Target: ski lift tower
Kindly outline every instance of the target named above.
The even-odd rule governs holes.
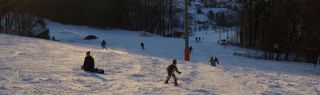
[[[184,32],[185,38],[185,59],[186,61],[190,61],[190,55],[189,40],[189,23],[188,8],[188,4],[189,0],[185,0],[185,4],[184,17],[184,30],[185,34]]]

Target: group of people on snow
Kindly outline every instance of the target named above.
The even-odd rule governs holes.
[[[195,37],[195,39],[197,43],[200,42],[201,42],[201,37]]]
[[[85,71],[97,73],[104,74],[104,70],[96,68],[94,67],[95,63],[94,58],[90,55],[90,51],[89,51],[85,53],[87,54],[86,55],[83,65],[82,64],[81,69]],[[178,80],[175,74],[175,72],[179,74],[183,73],[179,71],[177,67],[177,61],[178,60],[174,59],[171,65],[170,65],[166,68],[167,74],[168,75],[165,81],[165,85],[166,84],[170,83],[168,82],[171,78],[172,77],[174,81],[174,85],[177,86],[178,86],[177,80]],[[212,56],[210,60],[212,66],[216,67],[216,64],[219,64],[219,62],[216,56],[214,60]]]
[[[96,68],[94,67],[95,63],[94,58],[90,55],[90,51],[89,51],[87,52],[86,53],[86,57],[85,57],[83,65],[81,67],[82,70],[90,72],[99,73],[104,74],[104,70]],[[179,71],[177,67],[177,60],[175,59],[174,58],[171,65],[170,65],[166,68],[167,74],[168,75],[165,81],[165,85],[166,84],[170,83],[168,82],[171,78],[172,77],[174,81],[174,85],[177,86],[178,86],[177,80],[178,82],[178,80],[175,74],[175,72],[179,74],[183,73]],[[211,66],[216,67],[219,62],[217,57],[213,58],[213,55],[210,59]],[[104,40],[102,40],[101,45],[103,49],[107,49],[106,45],[107,45],[106,41]],[[145,49],[144,44],[142,41],[140,45],[143,50]],[[192,46],[190,46],[190,53],[192,50]],[[199,39],[201,39],[200,37]],[[198,38],[197,39],[198,41]]]
[[[104,40],[103,39],[101,43],[102,49],[107,49],[106,45],[107,45],[106,41]],[[140,45],[143,50],[145,49],[144,43],[142,42],[141,41]]]

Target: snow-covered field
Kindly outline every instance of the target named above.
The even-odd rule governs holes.
[[[7,94],[11,95],[18,94],[22,95],[33,94],[63,94],[67,95],[78,94],[94,94],[139,95],[143,94],[154,95],[165,95],[169,94],[178,95],[252,95],[320,95],[320,68],[314,68],[312,64],[307,64],[287,62],[279,62],[244,58],[231,55],[235,47],[227,47],[216,44],[218,37],[218,33],[211,31],[198,33],[195,35],[203,38],[202,43],[195,43],[194,38],[191,38],[191,44],[194,48],[191,55],[192,62],[183,62],[183,54],[184,40],[179,38],[168,38],[160,37],[155,35],[146,37],[141,36],[142,32],[137,32],[122,30],[101,30],[82,26],[64,25],[54,22],[48,21],[48,26],[52,35],[62,42],[54,42],[45,40],[0,34],[0,94]],[[178,59],[178,67],[182,74],[178,76],[178,83],[182,86],[176,87],[172,84],[164,84],[166,73],[165,68],[171,64],[173,58]],[[79,69],[83,62],[86,51],[91,51],[96,63],[96,67],[100,68],[105,70],[106,74],[97,74],[85,72]],[[218,56],[221,65],[216,68],[211,67],[208,62],[211,56]],[[85,41],[81,39],[90,34],[98,36],[99,40]],[[105,50],[100,49],[100,41],[104,39],[107,41],[109,49]],[[140,48],[140,42],[145,42],[146,51]]]

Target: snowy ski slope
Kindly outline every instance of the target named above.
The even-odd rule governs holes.
[[[141,32],[137,32],[122,30],[103,30],[91,28],[83,26],[63,25],[55,22],[48,21],[48,26],[53,36],[62,42],[55,42],[39,39],[0,34],[0,94],[19,95],[50,94],[78,95],[89,94],[94,94],[107,95],[111,94],[120,95],[142,95],[140,94],[152,95],[255,95],[320,95],[320,68],[315,68],[310,64],[268,61],[245,58],[231,55],[235,47],[226,47],[216,44],[218,37],[218,33],[213,31],[204,32],[200,32],[195,35],[205,39],[200,43],[195,43],[191,38],[191,44],[194,49],[191,55],[192,62],[183,62],[183,39],[168,38],[160,37],[155,35],[146,37],[141,36]],[[176,87],[172,84],[163,84],[166,77],[166,67],[171,64],[173,58],[178,59],[178,67],[182,74],[178,76],[178,83],[182,86]],[[97,67],[105,70],[106,74],[101,74],[87,73],[79,69],[83,62],[86,51],[92,51],[92,55],[95,59]],[[218,56],[221,65],[216,68],[211,67],[208,62],[211,56]],[[89,41],[82,40],[85,36],[90,34],[98,36],[101,39]],[[107,41],[109,49],[105,50],[100,49],[100,41],[103,39]],[[145,42],[146,51],[140,48],[140,42]]]

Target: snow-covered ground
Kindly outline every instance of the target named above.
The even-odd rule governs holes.
[[[197,44],[192,37],[190,41],[193,49],[191,56],[192,61],[188,62],[183,62],[183,56],[184,40],[179,38],[168,38],[160,37],[155,35],[146,37],[141,36],[142,32],[137,32],[122,30],[101,30],[82,26],[64,25],[54,22],[48,21],[48,26],[52,35],[62,42],[55,42],[44,40],[0,34],[0,94],[65,94],[69,95],[74,94],[108,94],[125,95],[130,94],[137,95],[146,94],[157,95],[176,94],[205,95],[278,95],[282,94],[289,95],[320,95],[320,68],[315,68],[310,64],[306,64],[287,62],[279,62],[244,58],[232,55],[233,50],[238,48],[221,46],[216,43],[219,37],[217,32],[211,31],[197,33],[196,36],[202,37],[203,41]],[[176,87],[172,84],[163,84],[166,77],[166,67],[171,64],[173,58],[178,59],[178,67],[183,74],[177,76],[180,87]],[[106,74],[101,74],[87,73],[79,69],[83,62],[86,51],[92,51],[92,55],[95,59],[97,67],[105,70]],[[211,67],[208,62],[211,56],[218,56],[221,65],[216,68]],[[82,40],[86,35],[96,35],[101,39],[88,41]],[[100,46],[100,40],[107,40],[109,50],[102,50]],[[140,42],[145,42],[146,51],[140,48]]]

